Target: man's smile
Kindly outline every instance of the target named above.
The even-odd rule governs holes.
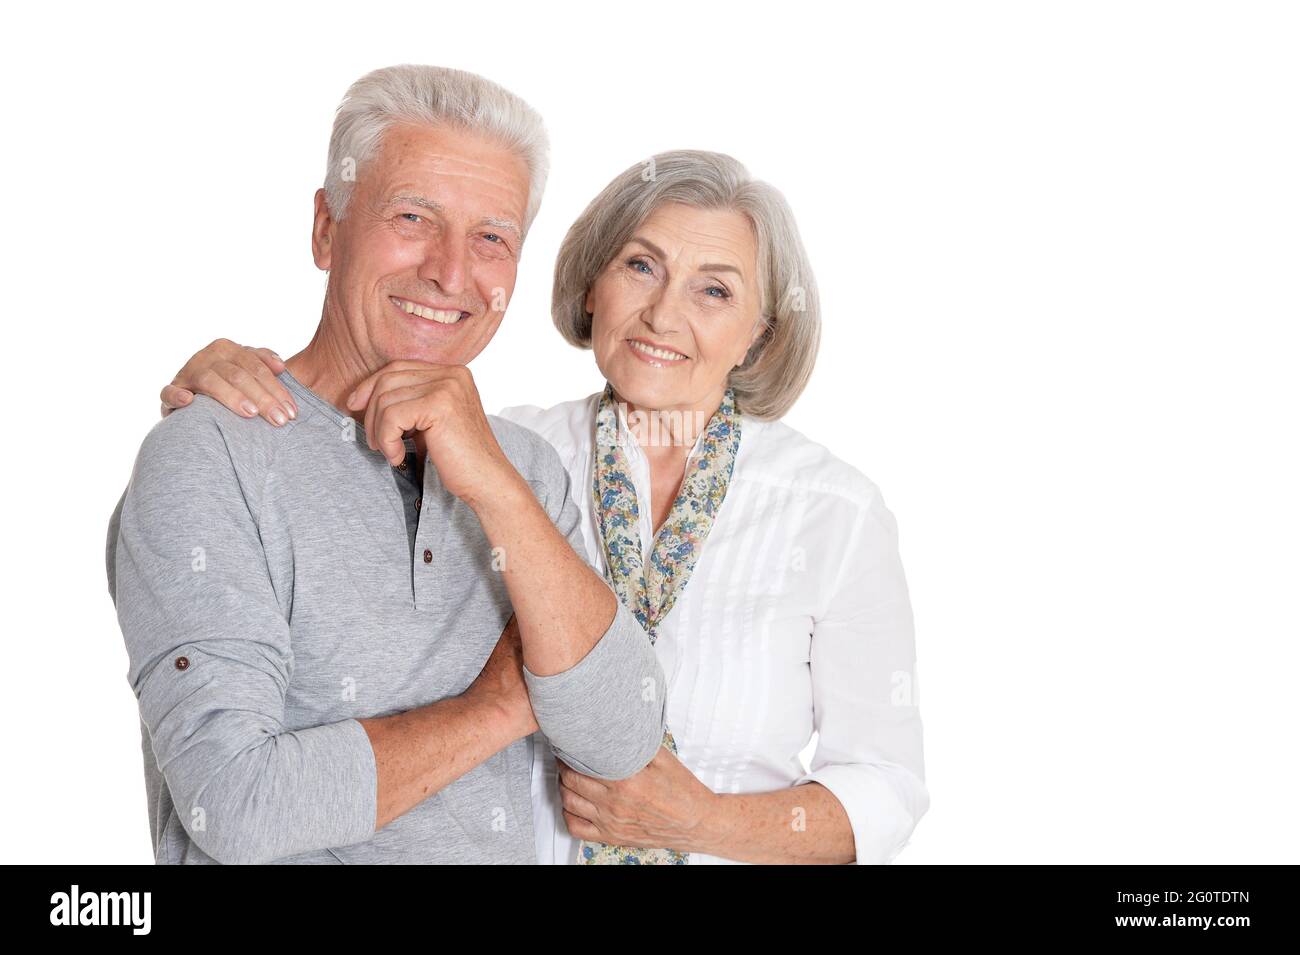
[[[438,309],[405,299],[394,296],[389,296],[389,300],[399,309],[410,315],[445,325],[455,324],[462,319],[469,317],[470,313],[458,310]]]

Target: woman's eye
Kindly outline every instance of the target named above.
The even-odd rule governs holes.
[[[712,286],[706,289],[706,295],[717,298],[729,298],[730,296],[726,289],[719,286]],[[720,294],[713,295],[715,292]]]
[[[653,269],[644,259],[638,258],[633,258],[628,260],[627,264],[636,271],[641,272],[641,274],[653,274]]]

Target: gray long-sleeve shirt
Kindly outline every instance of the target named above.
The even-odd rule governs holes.
[[[285,372],[278,377],[297,397],[299,417],[281,428],[241,418],[204,396],[155,425],[142,445],[128,486],[109,525],[107,572],[129,658],[128,680],[138,699],[151,830],[158,863],[535,862],[529,791],[533,736],[516,741],[376,832],[376,769],[372,747],[358,719],[392,714],[462,693],[480,672],[513,611],[490,545],[472,511],[442,487],[434,467],[424,467],[423,487],[416,485],[414,444],[400,469],[367,448],[362,427]],[[570,670],[544,677],[523,673],[541,733],[563,760],[591,776],[622,779],[648,764],[663,738],[664,676],[642,628],[620,603],[615,619],[595,647]],[[583,554],[579,517],[566,472],[551,446],[527,429],[490,415],[498,442],[572,546]]]

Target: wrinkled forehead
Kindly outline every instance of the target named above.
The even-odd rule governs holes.
[[[753,224],[747,215],[735,209],[702,208],[675,202],[665,202],[656,207],[632,231],[628,241],[633,244],[649,244],[656,253],[675,261],[682,266],[695,269],[725,267],[752,278],[758,271],[758,242]]]
[[[375,205],[383,206],[403,197],[423,200],[427,207],[465,214],[476,219],[495,218],[520,226],[529,197],[529,177],[526,163],[516,152],[483,135],[463,129],[397,123],[385,131],[372,158],[357,169],[357,187]]]

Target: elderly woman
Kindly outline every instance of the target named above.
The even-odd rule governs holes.
[[[595,394],[548,408],[508,407],[500,415],[537,431],[557,449],[580,494],[588,556],[643,625],[669,678],[668,733],[656,758],[637,775],[615,783],[590,778],[555,760],[543,737],[535,741],[533,805],[540,863],[888,863],[899,853],[928,806],[916,685],[913,623],[894,519],[873,481],[780,420],[802,391],[813,368],[820,332],[817,289],[792,214],[782,195],[727,155],[677,150],[626,170],[598,195],[569,230],[556,262],[552,317],[566,341],[591,350],[607,386]],[[272,353],[219,340],[195,356],[162,395],[165,410],[186,404],[197,390],[241,413],[281,421],[280,363]],[[798,757],[816,732],[816,747],[807,771]]]

